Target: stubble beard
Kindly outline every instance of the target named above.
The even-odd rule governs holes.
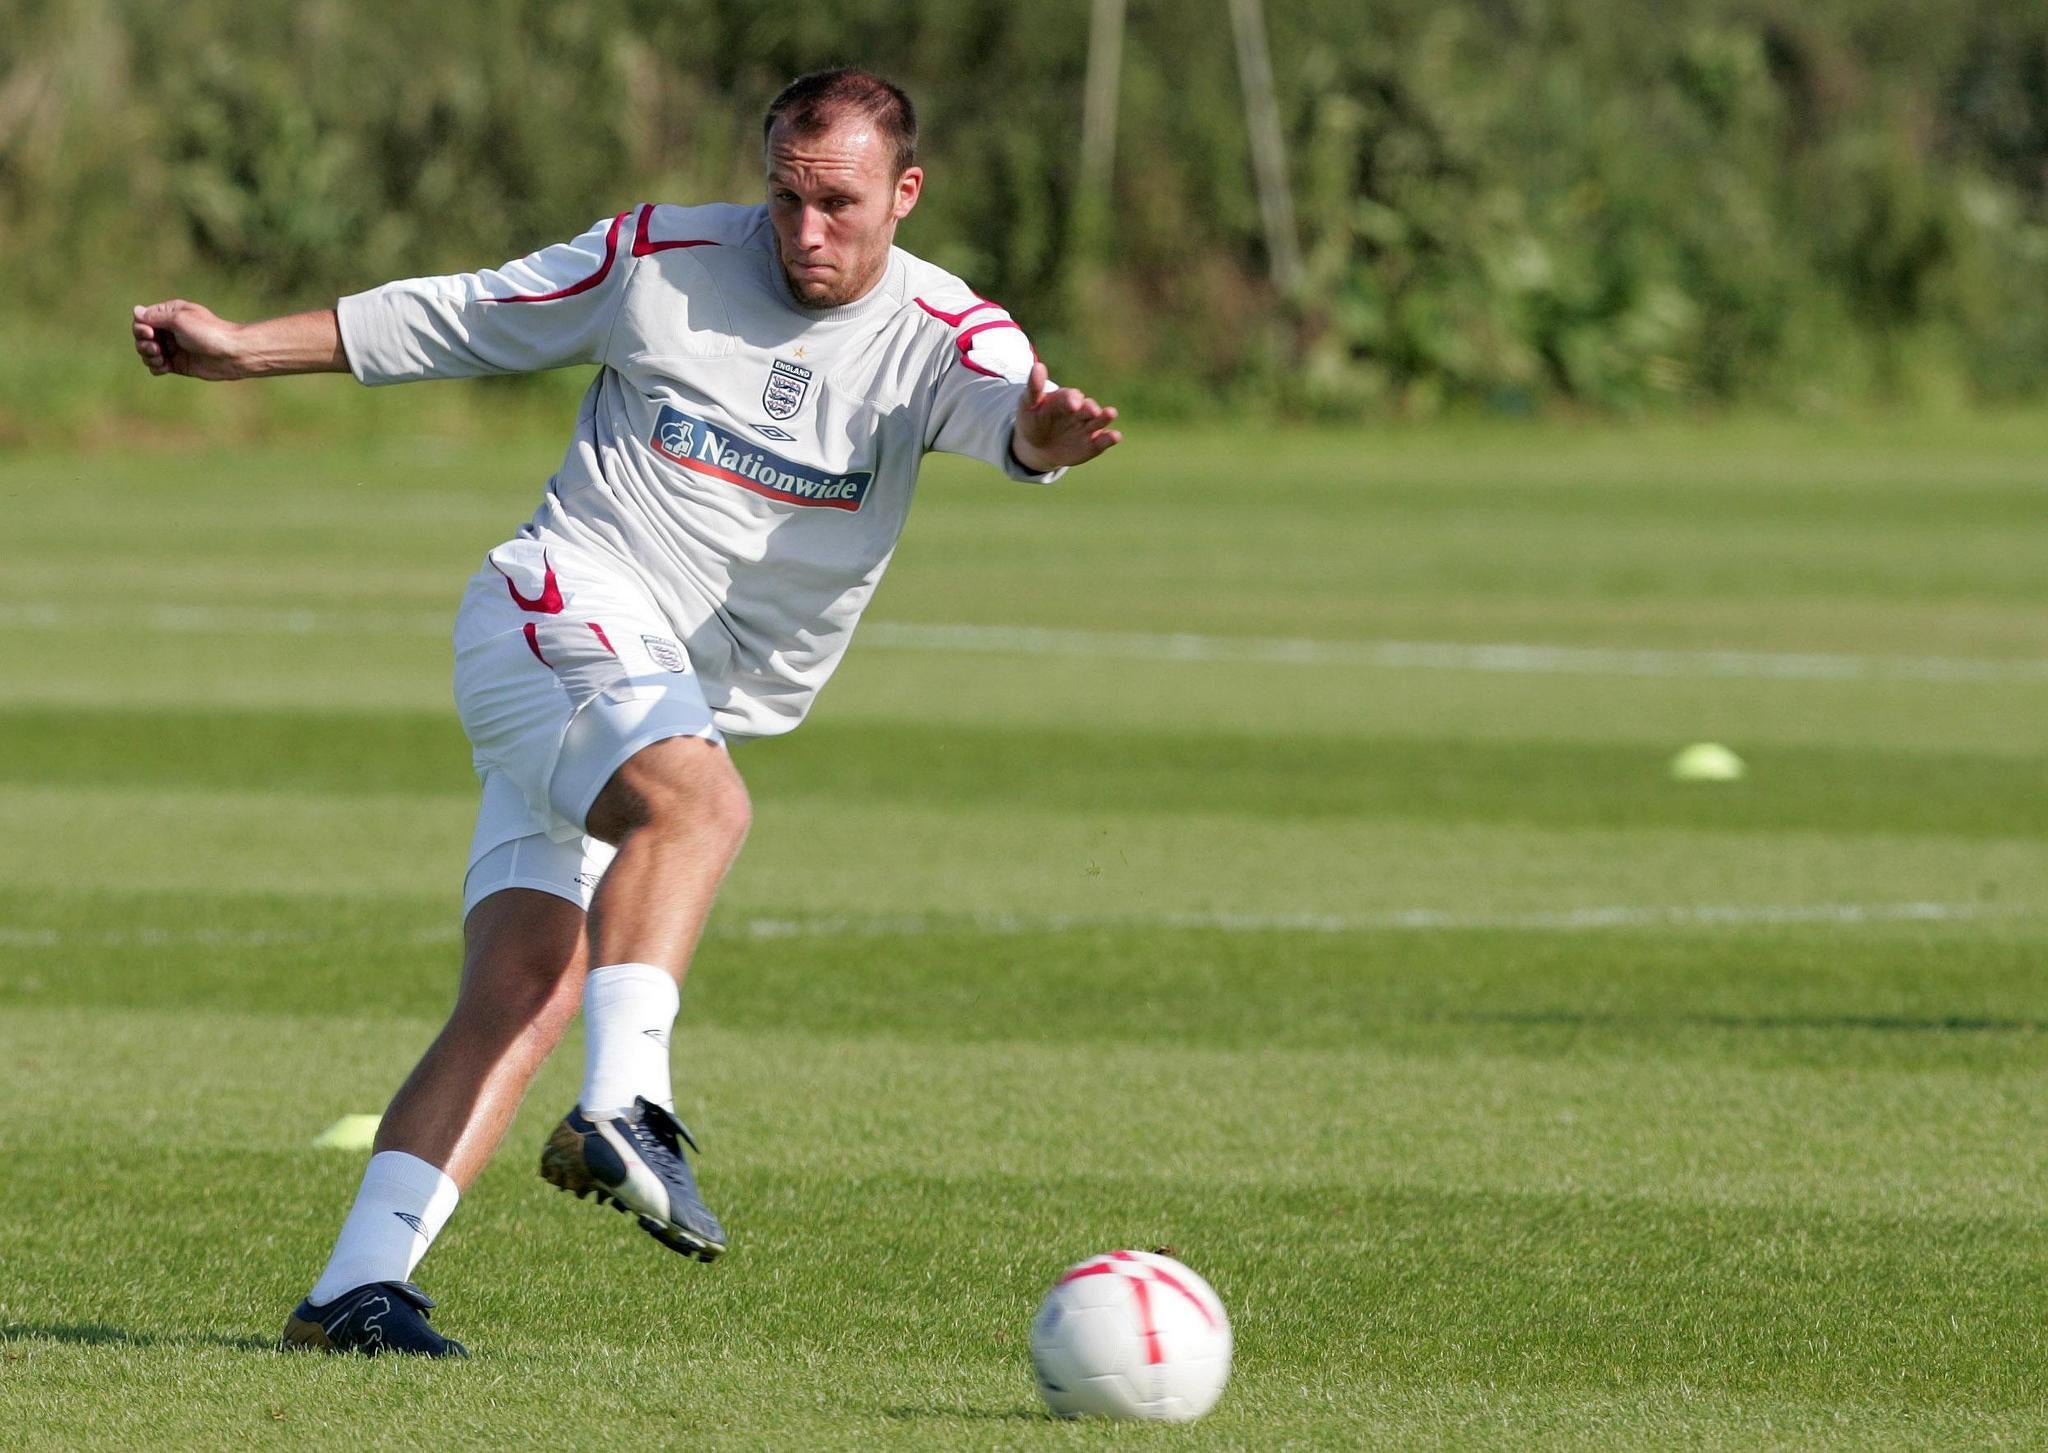
[[[879,260],[869,262],[859,273],[849,276],[845,271],[836,271],[822,279],[809,280],[801,279],[792,272],[788,261],[784,258],[782,269],[787,287],[793,299],[806,309],[825,310],[844,306],[865,296],[879,280],[883,269]]]

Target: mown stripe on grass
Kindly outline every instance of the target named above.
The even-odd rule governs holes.
[[[757,795],[768,801],[789,795],[980,809],[1008,804],[1088,815],[1238,812],[1274,819],[1424,819],[1437,823],[1513,823],[1549,827],[1676,827],[1699,831],[1806,830],[1992,838],[2034,835],[2048,819],[2048,773],[2008,758],[1980,754],[1888,751],[1871,748],[1766,747],[1750,753],[1750,780],[1723,784],[1673,783],[1662,752],[1622,745],[1353,735],[1255,735],[1219,732],[938,725],[872,722],[820,722],[791,737],[742,748],[737,759]],[[0,782],[104,788],[118,786],[469,796],[476,787],[454,713],[151,710],[123,712],[31,708],[0,712]]]
[[[754,833],[720,896],[726,911],[755,915],[930,912],[1115,916],[1131,913],[1349,914],[1442,905],[1446,911],[1521,913],[1628,903],[2033,901],[2048,855],[2039,837],[1840,835],[1814,831],[1698,832],[1679,828],[1577,829],[1410,819],[1266,818],[1252,812],[1101,813],[1020,803],[978,812],[957,805],[757,793]],[[279,893],[416,897],[439,890],[451,913],[473,821],[468,797],[394,793],[0,784],[0,817],[29,829],[0,839],[0,880],[33,891]]]
[[[47,786],[71,784],[98,790],[121,786],[322,792],[472,795],[477,789],[468,746],[452,707],[439,712],[175,709],[107,710],[20,708],[0,711],[0,781]]]
[[[718,915],[685,992],[685,1023],[741,1030],[883,1035],[926,1042],[1173,1043],[1228,1049],[1372,1048],[1446,1057],[1479,1051],[1548,1058],[1657,1056],[1761,1064],[1924,1067],[1987,1074],[2048,1066],[2048,1007],[2037,968],[2048,931],[2039,915],[1977,921],[1614,928],[1595,935],[1488,930],[1223,933],[1107,922],[1057,932],[988,934],[970,920],[930,921],[911,934],[864,932],[762,940],[737,929],[748,920]],[[14,942],[0,946],[0,1004],[23,1009],[73,1004],[162,1008],[203,1005],[281,1015],[363,1009],[428,1019],[445,1012],[460,958],[445,907],[430,900],[227,898],[207,901],[188,932],[112,939],[105,923],[171,922],[165,897],[0,897]]]
[[[1464,1194],[1532,1194],[1926,1221],[1931,1229],[1975,1223],[2038,1230],[2048,1209],[2048,1115],[2025,1075],[1966,1077],[1879,1066],[1852,1077],[1822,1068],[1634,1060],[1539,1061],[1474,1053],[1447,1060],[1366,1048],[1274,1051],[1088,1042],[935,1044],[886,1036],[733,1029],[687,1021],[679,1042],[679,1103],[704,1144],[707,1176],[793,1175],[857,1183],[871,1177],[1083,1176],[1106,1182],[1179,1180],[1192,1190],[1253,1186],[1312,1193],[1342,1183]],[[107,1161],[75,1168],[77,1189],[118,1187],[136,1158],[174,1151],[229,1161],[248,1155],[287,1188],[299,1179],[276,1165],[297,1157],[308,1179],[343,1188],[352,1178],[310,1142],[338,1113],[380,1103],[433,1033],[430,1019],[388,1020],[341,1012],[290,1023],[239,1011],[100,1011],[77,1007],[10,1014],[0,1025],[0,1086],[21,1110],[0,1134],[10,1154],[63,1154],[81,1132],[63,1113],[70,1087],[53,1065],[137,1089],[126,1126],[106,1125]],[[550,1063],[515,1140],[537,1144],[579,1083],[574,1053]],[[312,1083],[290,1078],[317,1044],[328,1044],[333,1071]],[[500,1186],[524,1190],[532,1168],[517,1154],[499,1166]],[[1171,1241],[1170,1226],[1126,1229]]]
[[[1523,642],[1448,642],[1219,635],[1185,632],[1117,632],[1010,625],[885,622],[868,624],[860,637],[867,647],[902,651],[1306,667],[1552,675],[1805,681],[2048,682],[2048,659],[1609,647]],[[118,629],[166,634],[323,636],[374,634],[444,636],[452,627],[448,615],[380,609],[232,608],[193,604],[139,604],[113,608],[34,600],[0,603],[0,624],[46,631]]]
[[[709,924],[704,936],[764,940],[823,938],[918,938],[932,935],[1037,936],[1111,932],[1184,931],[1261,935],[1513,931],[1570,933],[1652,928],[1741,928],[1815,924],[1853,926],[1898,923],[1945,923],[2048,915],[2048,907],[2012,904],[1911,902],[1866,904],[1601,906],[1532,913],[1464,914],[1426,907],[1357,915],[1193,913],[1113,916],[998,914],[780,917],[724,916]],[[267,947],[335,941],[332,931],[172,927],[146,924],[72,932],[0,924],[0,950],[50,948]],[[403,941],[428,946],[462,941],[461,927],[446,923],[417,930]]]

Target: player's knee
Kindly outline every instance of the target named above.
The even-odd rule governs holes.
[[[735,772],[708,773],[697,779],[656,792],[646,827],[665,835],[689,838],[726,855],[736,854],[751,825],[751,802],[747,790]]]
[[[576,986],[581,982],[572,956],[545,944],[501,941],[473,946],[466,963],[461,997],[487,1003],[502,1013],[521,1020],[538,1019],[558,1000],[565,1000],[574,1010]]]
[[[551,1050],[561,1039],[580,1008],[584,975],[580,973],[563,973],[539,996],[530,1013],[531,1035],[533,1042],[544,1050]]]
[[[470,1005],[489,1006],[499,1013],[523,1021],[541,1016],[555,999],[567,994],[571,1005],[581,978],[579,948],[583,923],[581,908],[554,895],[526,888],[513,888],[485,896],[472,910],[465,923],[465,954],[460,999]]]
[[[592,834],[616,843],[629,833],[643,831],[699,841],[727,853],[736,853],[751,824],[751,802],[746,787],[722,747],[691,739],[672,739],[635,757],[622,767],[588,814],[587,824]]]
[[[728,772],[716,786],[706,807],[707,821],[710,829],[732,854],[737,852],[751,827],[752,815],[750,794],[736,772]]]

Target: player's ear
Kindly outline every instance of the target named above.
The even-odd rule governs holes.
[[[923,175],[921,168],[913,166],[905,169],[896,182],[893,219],[899,221],[906,217],[915,206],[921,194]]]

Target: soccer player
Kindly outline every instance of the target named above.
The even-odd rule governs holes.
[[[285,1347],[465,1356],[429,1325],[414,1269],[500,1140],[528,1085],[581,1002],[589,1048],[580,1096],[543,1146],[539,1173],[556,1186],[625,1210],[662,1245],[709,1262],[728,1244],[682,1150],[697,1146],[674,1115],[669,1041],[682,979],[717,889],[748,831],[749,800],[725,744],[792,730],[838,663],[902,531],[922,455],[933,449],[981,458],[1016,480],[1048,482],[1121,442],[1114,411],[1073,388],[1056,388],[1008,312],[892,242],[921,193],[914,108],[900,88],[866,71],[841,69],[798,78],[777,96],[765,116],[766,204],[630,207],[571,240],[477,273],[394,282],[309,313],[238,325],[184,300],[136,308],[133,342],[151,372],[217,380],[343,370],[369,385],[598,364],[567,451],[536,512],[472,577],[454,623],[455,691],[482,792],[463,893],[465,956],[452,1017],[393,1099],[329,1263],[282,1332]]]

